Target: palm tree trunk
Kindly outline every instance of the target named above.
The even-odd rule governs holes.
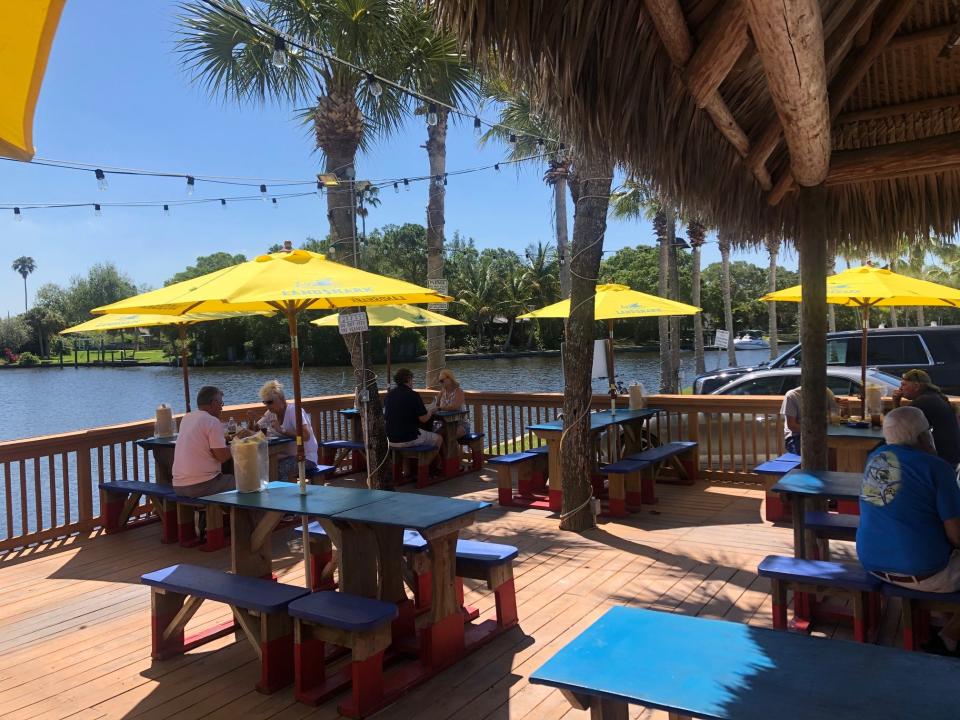
[[[566,199],[567,183],[565,178],[560,177],[555,180],[553,187],[554,191],[554,207],[557,251],[560,264],[559,271],[561,299],[567,299],[570,295],[570,259],[568,251],[568,236]]]
[[[670,393],[679,393],[680,343],[680,320],[679,316],[672,316],[669,321],[670,333]],[[676,214],[671,211],[667,235],[669,239],[669,259],[670,271],[669,275],[670,299],[680,301],[678,261],[676,243]]]
[[[24,291],[24,302],[25,312],[29,311],[28,310],[28,300],[27,279],[27,275],[23,275]]]
[[[896,307],[891,306],[889,309],[890,313],[890,326],[894,328],[899,327],[899,322],[898,311]]]
[[[591,505],[592,488],[590,482],[592,445],[589,418],[592,395],[591,370],[596,327],[593,302],[602,251],[613,171],[613,161],[605,156],[585,155],[576,162],[578,179],[571,183],[575,201],[575,212],[571,258],[571,309],[564,352],[564,431],[560,449],[561,457],[563,498],[560,528],[566,530],[579,531],[595,526]]]
[[[431,180],[428,184],[429,190],[427,212],[427,280],[443,280],[445,205],[445,187],[442,182],[434,182],[436,178],[444,178],[446,171],[446,138],[448,126],[448,110],[444,107],[440,107],[437,113],[439,122],[434,126],[427,125],[428,139],[425,147],[428,154]],[[445,366],[445,329],[441,327],[427,327],[427,355],[426,386],[432,388],[439,385],[439,373]]]
[[[700,308],[701,300],[701,248],[698,243],[692,247],[691,296],[691,304]],[[705,373],[704,341],[703,321],[701,312],[693,315],[694,333],[695,366],[697,375]]]
[[[510,346],[512,337],[512,333],[514,328],[515,318],[511,317],[508,321],[508,328],[505,341],[501,348],[501,352],[505,353],[509,351]]]
[[[768,241],[767,246],[769,255],[768,276],[768,289],[771,293],[776,291],[777,287],[777,269],[778,254],[780,242],[779,239]],[[778,333],[776,307],[776,302],[769,302],[767,307],[768,311],[768,330],[770,349],[770,358],[773,359],[777,357],[778,353]]]
[[[669,220],[666,209],[661,208],[654,220],[654,229],[658,233],[659,255],[658,295],[666,298],[669,292],[670,244],[668,237]],[[670,393],[671,357],[669,339],[669,319],[661,316],[658,320],[658,327],[660,342],[660,383],[659,392],[664,393]]]
[[[921,306],[917,306],[916,310],[917,324],[918,327],[923,327],[926,325],[924,308]]]
[[[729,237],[722,233],[719,237],[719,247],[721,255],[722,283],[722,291],[725,325],[729,338],[727,353],[728,357],[728,366],[733,367],[737,364],[734,340],[735,338],[732,311],[732,301],[730,271],[730,255],[731,245]]]
[[[826,273],[828,277],[836,273],[836,254],[837,245],[836,240],[832,240],[828,243],[827,252],[827,258]],[[828,332],[836,332],[836,318],[834,305],[831,304],[827,306],[827,312]]]

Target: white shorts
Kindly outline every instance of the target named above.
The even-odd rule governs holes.
[[[439,445],[440,437],[438,434],[421,429],[419,429],[417,438],[413,440],[404,442],[389,442],[390,447],[400,448],[416,446],[421,444],[434,445]]]
[[[916,582],[890,583],[923,592],[950,593],[960,591],[960,549],[954,549],[945,568],[936,574]]]

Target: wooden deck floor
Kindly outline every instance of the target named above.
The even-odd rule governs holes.
[[[770,627],[768,584],[754,573],[760,558],[770,553],[791,554],[792,531],[761,522],[762,492],[751,488],[697,485],[692,487],[658,486],[660,502],[625,521],[607,521],[581,536],[557,531],[557,520],[541,510],[506,511],[496,506],[484,511],[466,535],[517,545],[521,553],[515,568],[520,625],[380,713],[377,718],[436,720],[444,718],[580,718],[588,714],[572,710],[559,693],[527,682],[528,675],[612,604],[626,604]],[[313,709],[296,703],[290,688],[270,696],[255,693],[255,655],[248,645],[225,638],[176,659],[157,663],[150,658],[149,591],[137,581],[142,573],[181,561],[227,569],[229,550],[209,554],[159,544],[156,524],[119,535],[71,539],[0,557],[0,716],[7,720],[61,718],[338,718],[335,701]],[[301,547],[292,529],[275,534],[275,556],[282,581],[303,584]],[[495,501],[496,484],[492,473],[481,473],[435,486],[434,493]],[[482,617],[493,617],[493,599],[484,587],[468,581],[468,602],[480,608]],[[192,628],[228,619],[226,606],[207,602],[193,621]],[[896,632],[896,614],[888,611],[883,638],[889,643]],[[817,628],[828,635],[849,636],[848,627]],[[662,717],[636,707],[634,717]]]

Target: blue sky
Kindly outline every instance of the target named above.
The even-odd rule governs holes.
[[[196,174],[309,179],[320,169],[320,159],[306,130],[294,120],[292,106],[241,107],[208,97],[181,69],[174,51],[176,3],[168,1],[72,0],[65,5],[37,108],[34,129],[37,157]],[[327,234],[325,202],[313,197],[281,201],[276,209],[262,202],[235,204],[223,212],[218,205],[173,208],[168,218],[157,208],[135,209],[104,208],[100,219],[89,208],[24,211],[23,222],[14,222],[11,210],[0,215],[0,228],[6,249],[5,266],[21,254],[34,257],[38,269],[28,280],[31,291],[46,282],[64,283],[96,262],[111,260],[140,284],[157,286],[201,255],[221,250],[255,255],[274,243]],[[520,251],[532,241],[552,241],[551,196],[541,180],[541,167],[482,172],[450,179],[447,191],[447,237],[456,230],[475,239],[479,247],[503,247]],[[95,202],[184,200],[186,196],[184,180],[110,176],[107,192],[98,191],[93,174],[0,161],[0,204],[21,205],[38,202]],[[419,117],[358,159],[358,177],[375,179],[426,174],[425,127]],[[372,211],[367,228],[389,223],[424,222],[427,187],[421,182],[407,192],[382,191],[382,206]],[[453,126],[448,137],[448,171],[494,163],[505,155],[503,147],[478,148],[471,126]],[[653,242],[650,224],[610,220],[604,251]],[[0,283],[0,312],[13,314],[23,310],[22,282],[9,269],[6,283]],[[194,198],[246,194],[240,190],[198,183]],[[719,259],[715,243],[705,246],[705,265]],[[762,256],[744,252],[735,257],[766,264]],[[787,256],[785,265],[796,267],[796,258]]]

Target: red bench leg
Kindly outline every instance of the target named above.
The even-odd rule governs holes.
[[[321,464],[328,465],[334,465],[336,457],[336,449],[323,446],[321,448]]]
[[[102,506],[103,508],[104,525],[105,529],[108,533],[116,532],[122,530],[119,522],[126,500],[127,495],[123,495],[111,492],[102,494],[106,499]]]
[[[498,625],[505,628],[515,625],[518,621],[515,586],[513,577],[497,586],[494,590],[497,620]]]
[[[655,478],[653,469],[642,471],[641,478],[641,504],[656,504],[657,500],[655,492]]]
[[[332,545],[328,541],[310,539],[310,560],[312,587],[312,591],[337,589],[332,572],[323,573],[330,569],[333,561]]]
[[[261,663],[261,676],[256,688],[261,693],[271,693],[290,684],[294,678],[294,638],[291,618],[285,613],[263,614],[260,619],[261,627],[260,645]]]
[[[415,461],[417,464],[417,488],[427,487],[430,483],[430,463],[425,461],[425,455],[421,453],[417,455]]]
[[[792,516],[789,501],[784,498],[780,493],[767,492],[765,496],[765,519],[770,522],[789,522]]]
[[[618,473],[612,473],[608,475],[609,499],[609,514],[614,517],[622,517],[627,515],[626,484],[626,478],[624,474]]]
[[[343,715],[353,718],[362,718],[375,712],[383,705],[383,677],[382,673],[383,657],[382,650],[362,660],[354,660],[351,664],[352,690],[350,702],[341,703],[338,708]]]
[[[182,547],[191,547],[197,544],[197,536],[194,524],[194,510],[192,506],[181,504],[177,504],[177,511],[178,532],[179,542]]]
[[[774,630],[787,630],[787,611],[786,586],[779,579],[772,579],[771,584],[772,608],[772,618]]]
[[[484,463],[484,450],[482,441],[475,441],[470,445],[471,451],[472,470],[477,471],[482,470]]]
[[[152,645],[151,656],[156,659],[164,659],[184,653],[184,631],[182,627],[164,640],[164,633],[183,606],[186,596],[178,593],[166,592],[162,593],[151,590],[151,631]]]
[[[681,463],[687,476],[687,480],[691,483],[697,481],[699,477],[698,463],[698,459],[691,451],[686,458],[681,460]]]
[[[497,464],[496,466],[498,475],[498,501],[501,506],[509,506],[513,505],[513,496],[512,473],[510,466]]]
[[[316,691],[322,687],[326,678],[325,659],[326,650],[324,641],[316,638],[311,627],[295,619],[294,628],[294,691],[295,697],[299,702],[314,705],[319,701]]]

